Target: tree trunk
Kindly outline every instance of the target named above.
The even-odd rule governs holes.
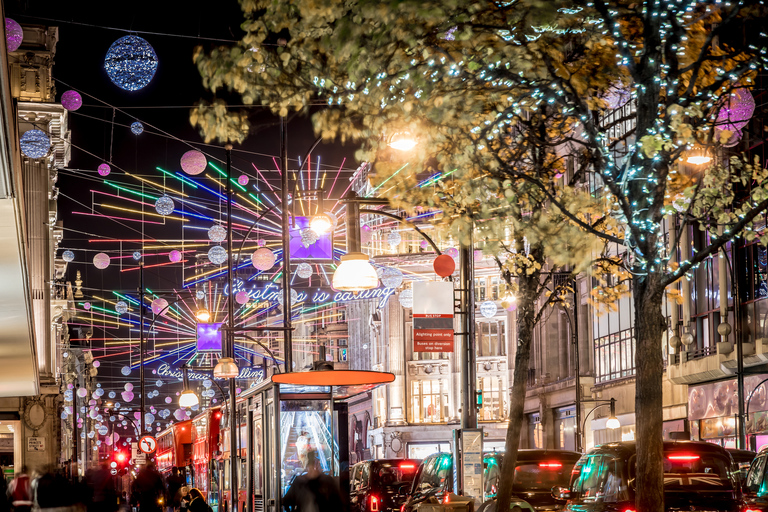
[[[635,406],[637,441],[637,476],[635,484],[637,489],[636,506],[638,512],[664,512],[663,476],[662,399],[663,364],[662,355],[662,338],[666,325],[662,310],[663,287],[658,284],[659,274],[652,273],[643,279],[635,278],[633,284],[633,297],[635,309],[635,322],[636,352],[635,356],[636,374],[636,399]]]
[[[497,511],[508,511],[510,505],[517,455],[520,442],[521,430],[524,423],[524,406],[527,386],[531,344],[536,315],[536,303],[539,284],[539,273],[535,272],[532,276],[519,277],[519,290],[517,323],[518,327],[517,348],[509,410],[509,424],[506,436],[505,450],[501,470],[499,491],[497,497]]]

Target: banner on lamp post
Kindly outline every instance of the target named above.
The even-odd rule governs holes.
[[[414,352],[454,352],[454,287],[452,282],[432,281],[413,282],[413,328]]]

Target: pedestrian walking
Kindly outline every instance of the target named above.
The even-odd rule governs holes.
[[[153,462],[148,462],[139,472],[133,484],[139,506],[140,512],[163,512],[163,506],[165,491],[165,486],[162,477],[156,470]]]
[[[2,466],[0,466],[0,512],[10,512],[10,502],[8,498],[8,483],[5,478],[2,472]]]
[[[190,502],[188,508],[189,512],[212,512],[212,508],[208,505],[200,490],[196,488],[192,488],[189,492]]]
[[[290,512],[337,512],[343,509],[343,498],[337,481],[332,477],[323,473],[317,451],[312,450],[307,453],[307,459],[306,473],[295,478],[283,499],[283,507]]]
[[[173,466],[171,473],[167,479],[167,499],[168,507],[171,512],[178,511],[181,504],[181,489],[185,482],[184,478],[180,473],[178,467]]]
[[[32,492],[34,504],[33,512],[78,512],[82,509],[80,501],[82,501],[78,487],[71,484],[62,471],[52,465],[47,469],[45,473],[32,482]]]
[[[7,493],[11,506],[12,512],[30,512],[33,504],[31,490],[31,483],[29,475],[27,473],[27,468],[23,466],[20,473],[18,473],[10,484]]]
[[[111,474],[106,461],[103,461],[100,465],[87,471],[85,477],[85,482],[88,492],[87,508],[88,512],[115,512],[118,508],[116,485],[115,479]]]

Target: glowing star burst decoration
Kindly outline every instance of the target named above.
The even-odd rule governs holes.
[[[168,303],[166,299],[161,298],[157,298],[152,301],[151,306],[152,310],[155,315],[163,314],[163,317],[167,311],[168,307]]]
[[[111,172],[111,168],[107,163],[103,163],[98,166],[97,170],[98,174],[104,177],[108,176]]]
[[[69,111],[75,111],[79,109],[82,105],[82,98],[78,91],[70,90],[63,93],[61,97],[61,103],[64,108]]]
[[[391,231],[388,235],[387,239],[390,246],[394,248],[400,244],[402,240],[402,238],[399,232],[395,231]]]
[[[312,276],[313,272],[311,265],[307,263],[300,263],[297,268],[296,273],[300,278],[308,278]]]
[[[227,232],[225,228],[219,224],[214,224],[208,231],[208,237],[212,242],[219,243],[226,240]]]
[[[182,257],[182,255],[180,251],[176,250],[172,250],[169,254],[169,260],[174,263],[177,263],[181,261]]]
[[[20,147],[23,154],[30,158],[40,158],[44,157],[49,153],[50,147],[50,139],[43,131],[36,129],[32,129],[23,134],[20,140]]]
[[[303,246],[307,248],[317,242],[319,238],[317,234],[310,228],[306,228],[301,231],[301,242]]]
[[[217,245],[212,247],[208,252],[208,258],[210,262],[216,265],[220,265],[227,261],[227,254],[226,250],[222,247]]]
[[[5,24],[5,31],[6,35],[7,51],[10,52],[16,51],[21,45],[23,41],[23,30],[19,23],[12,19],[6,17]]]
[[[122,301],[118,301],[115,305],[115,310],[119,315],[125,314],[128,310],[128,306],[126,302],[121,300]]]
[[[412,308],[413,304],[413,293],[412,289],[406,289],[401,292],[399,296],[399,301],[402,307],[407,308]]]
[[[204,154],[197,150],[190,150],[183,154],[180,160],[181,167],[184,172],[190,175],[197,175],[203,172],[207,166],[207,161]]]
[[[392,288],[396,288],[402,284],[403,280],[403,274],[401,270],[395,267],[387,267],[382,270],[380,277],[381,282],[385,287]]]
[[[494,317],[497,311],[497,307],[495,302],[491,301],[484,301],[480,306],[480,312],[482,316],[486,318],[490,318]]]
[[[155,209],[158,214],[165,216],[169,215],[174,212],[175,205],[171,197],[164,195],[157,199],[155,205]]]
[[[240,185],[245,187],[246,186],[247,186],[249,182],[249,178],[248,176],[243,174],[244,175],[240,175],[237,180]]]
[[[138,121],[134,121],[130,126],[131,132],[136,135],[139,135],[143,133],[144,129],[144,127],[142,123]]]
[[[93,263],[96,268],[102,270],[107,268],[110,264],[110,258],[108,254],[102,253],[97,253],[93,258]]]
[[[67,250],[62,253],[62,259],[66,262],[71,262],[73,261],[75,256],[73,252],[71,250]]]
[[[235,299],[238,304],[242,305],[246,304],[249,300],[248,292],[246,291],[240,291],[235,295]]]
[[[252,264],[255,268],[259,270],[264,271],[271,269],[274,265],[276,261],[276,256],[270,249],[266,248],[260,248],[253,253],[251,258]]]
[[[156,72],[158,65],[158,58],[152,46],[143,38],[132,35],[127,35],[114,42],[108,51],[104,61],[104,67],[111,81],[120,88],[129,91],[135,91],[143,88],[149,84]]]

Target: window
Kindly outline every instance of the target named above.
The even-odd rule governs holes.
[[[633,328],[597,338],[594,343],[595,357],[595,366],[596,382],[605,382],[635,375],[635,342]]]
[[[541,449],[544,447],[543,432],[543,426],[541,425],[540,416],[538,413],[533,413],[528,415],[529,433],[529,448],[537,449]]]
[[[746,479],[746,487],[750,493],[760,493],[761,495],[765,494],[766,489],[763,485],[764,477],[767,456],[763,454],[756,458],[752,464]]]
[[[629,500],[627,484],[627,480],[622,475],[622,460],[602,454],[597,454],[581,459],[574,469],[574,473],[579,475],[575,477],[572,487],[572,492],[587,502],[616,502]]]
[[[486,286],[487,286],[486,282],[486,278],[482,277],[482,278],[474,278],[475,300],[476,302],[485,301],[487,293]]]
[[[491,277],[490,282],[490,300],[499,300],[500,296],[500,292],[501,278],[499,277]]]
[[[476,322],[476,351],[479,356],[500,356],[505,354],[505,329],[506,321],[491,320],[487,321]]]
[[[503,382],[501,377],[484,377],[477,380],[477,389],[482,391],[483,406],[480,409],[478,419],[481,421],[490,421],[502,419],[504,412],[502,396]]]
[[[423,422],[430,423],[443,422],[448,414],[448,395],[442,390],[448,388],[443,380],[414,380],[412,383],[412,422],[417,423]]]

